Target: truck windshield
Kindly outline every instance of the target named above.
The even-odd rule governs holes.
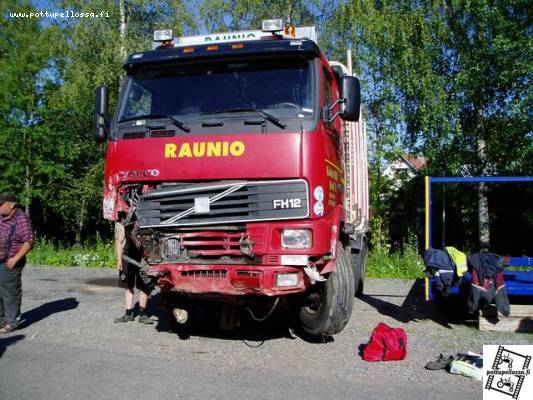
[[[264,110],[280,119],[307,118],[314,118],[315,103],[314,98],[314,87],[312,79],[312,61],[301,58],[287,58],[282,57],[275,59],[250,60],[171,65],[160,65],[141,68],[130,76],[119,109],[118,121],[149,115],[169,115],[191,121],[211,113],[219,113],[224,110],[245,109]]]

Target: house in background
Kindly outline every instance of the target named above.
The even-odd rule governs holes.
[[[396,188],[400,187],[402,181],[409,180],[413,178],[419,174],[419,171],[425,167],[427,162],[426,158],[422,156],[408,155],[401,155],[399,159],[393,162],[386,167],[382,175],[396,182],[395,183]]]

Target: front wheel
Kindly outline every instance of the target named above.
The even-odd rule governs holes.
[[[339,241],[337,256],[335,262],[335,268],[329,275],[326,282],[320,282],[316,283],[314,289],[308,296],[305,304],[300,308],[299,315],[300,321],[304,330],[309,334],[319,336],[336,334],[343,330],[349,320],[351,315],[354,298],[353,294],[355,290],[353,270],[349,262],[349,258],[341,243]]]

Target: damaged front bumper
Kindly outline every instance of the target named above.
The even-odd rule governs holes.
[[[301,267],[281,266],[268,265],[268,266],[257,265],[250,267],[239,265],[192,265],[158,264],[150,267],[148,274],[156,279],[158,285],[164,290],[170,290],[190,294],[212,294],[228,296],[256,295],[273,296],[291,294],[304,292],[309,284],[309,279]]]

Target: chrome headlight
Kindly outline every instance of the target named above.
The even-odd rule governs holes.
[[[286,248],[295,249],[301,249],[308,248],[312,247],[312,234],[311,230],[307,229],[286,229],[282,231],[281,239],[281,243],[282,247]]]

